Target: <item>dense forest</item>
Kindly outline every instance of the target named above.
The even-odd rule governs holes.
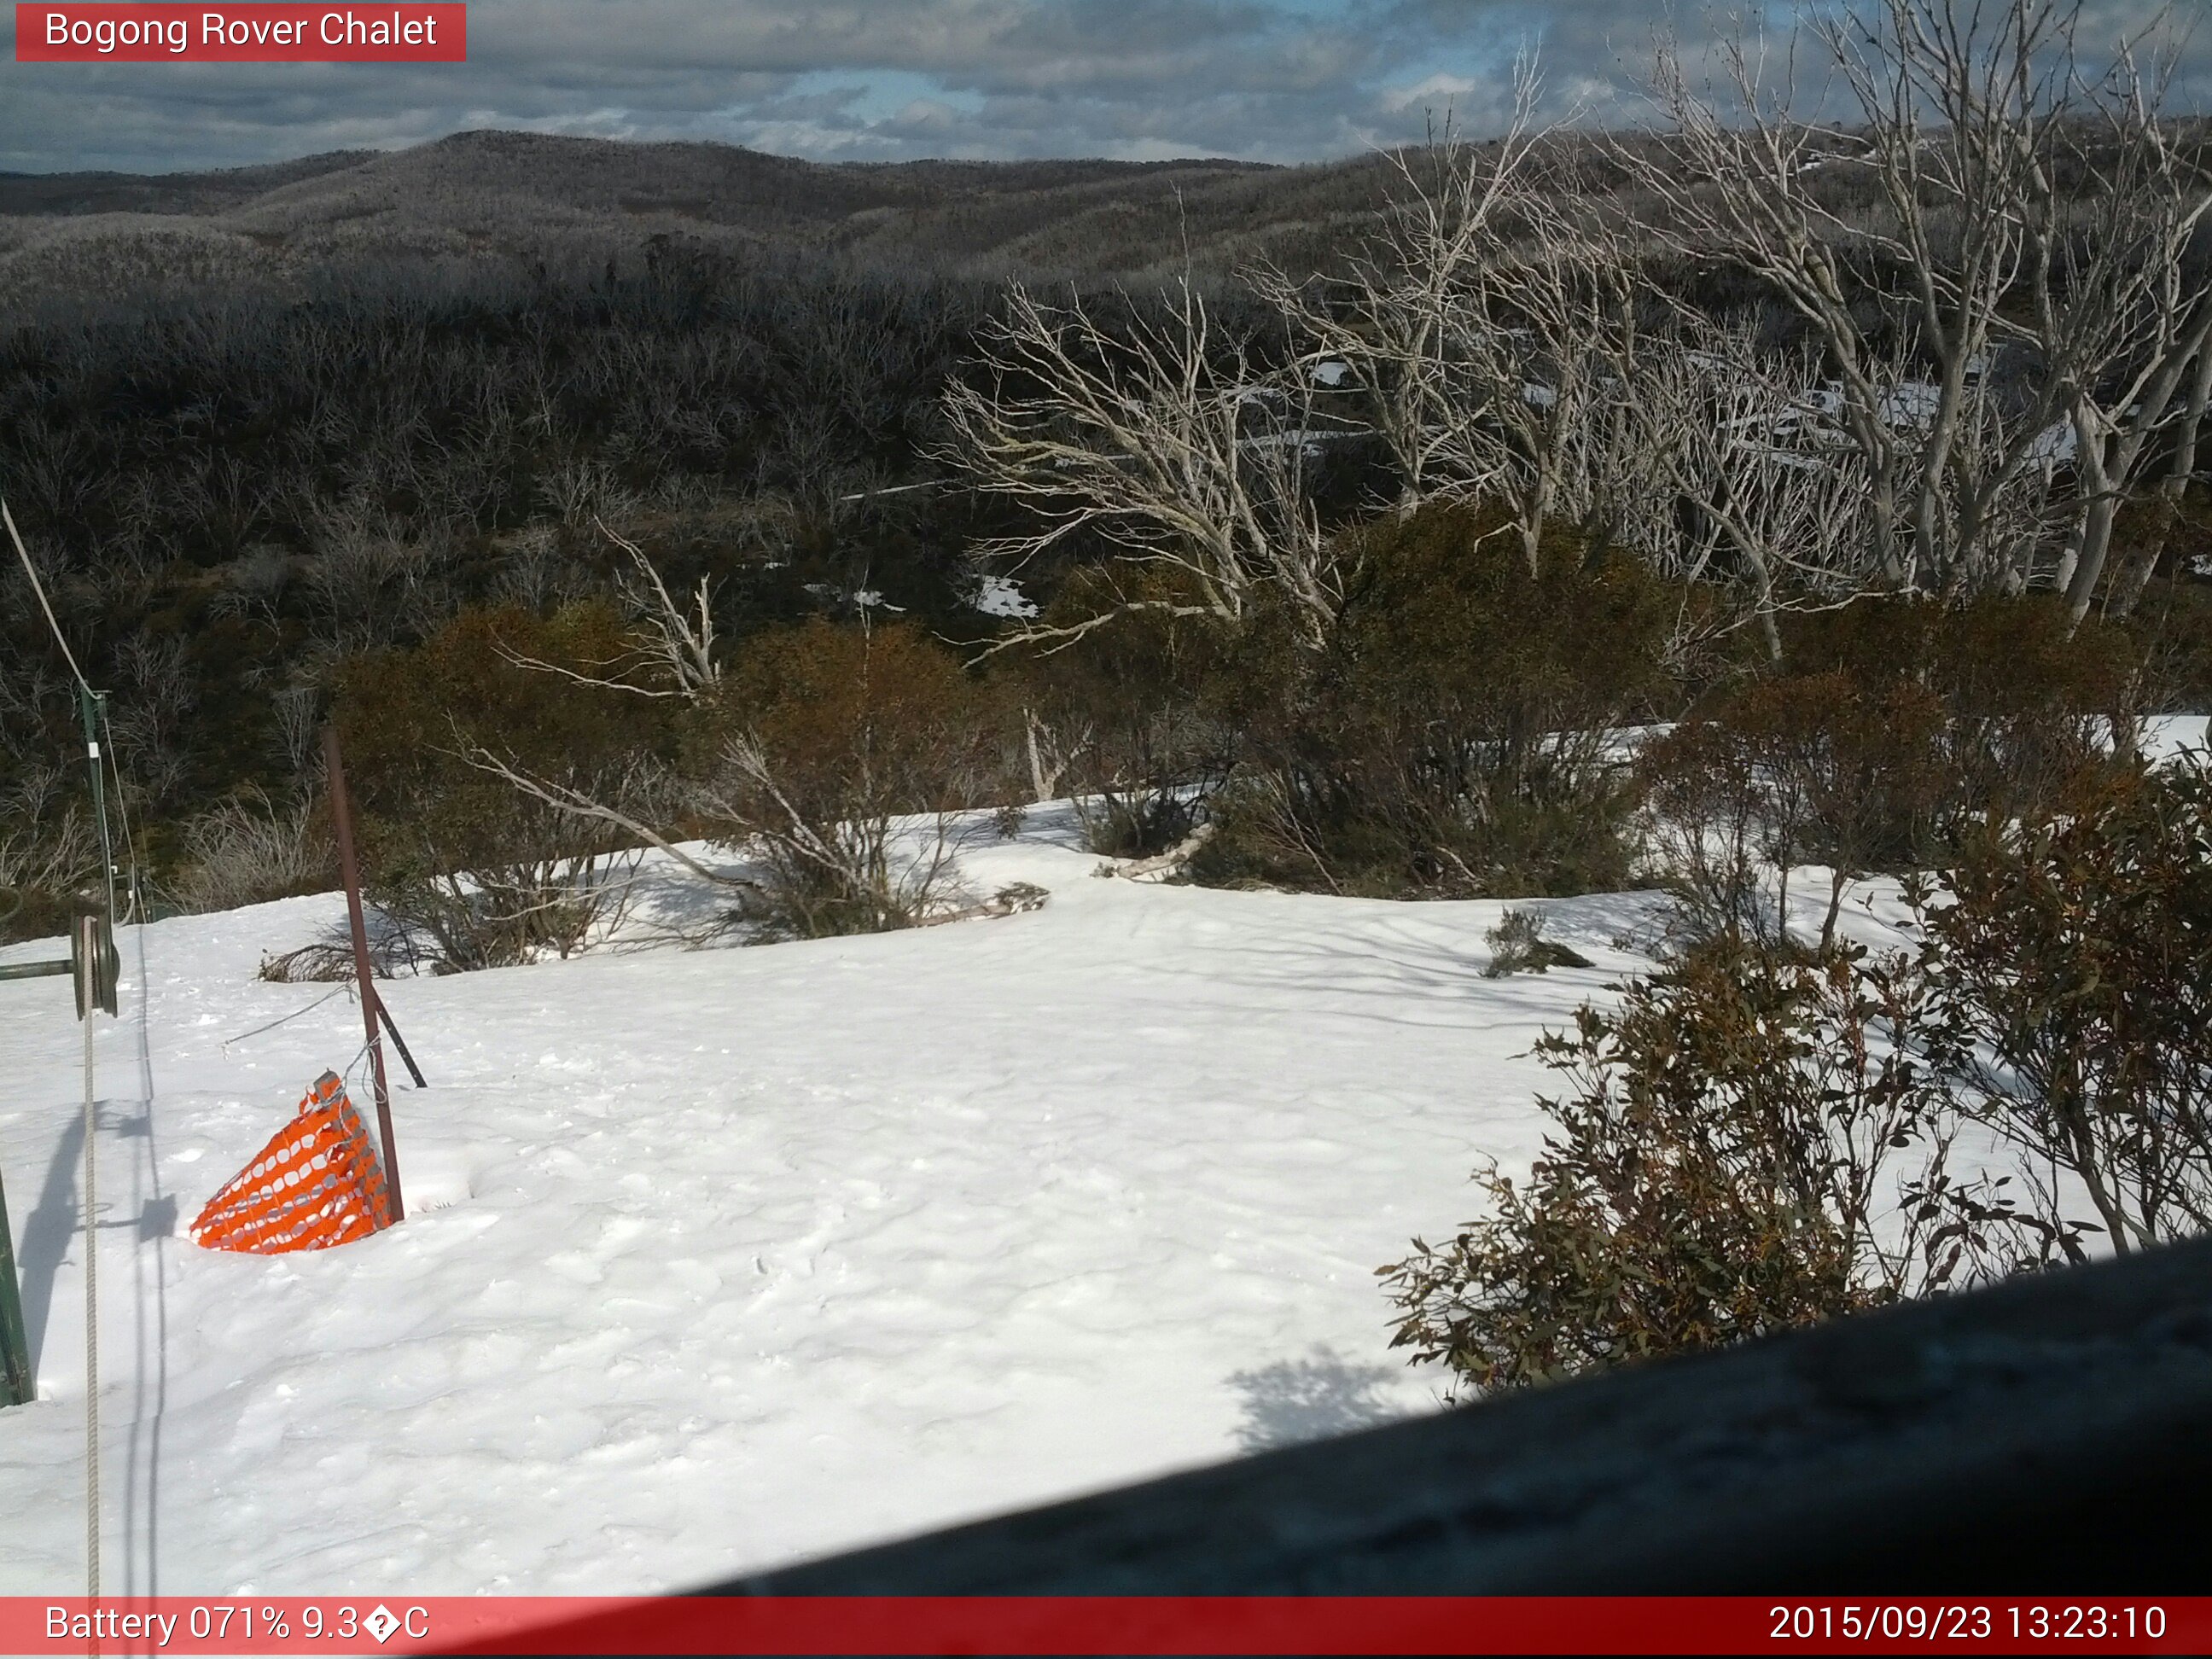
[[[541,611],[610,586],[621,556],[594,521],[647,539],[673,582],[714,581],[726,635],[819,611],[851,617],[861,593],[964,642],[992,627],[969,550],[994,511],[927,458],[942,428],[938,401],[998,301],[1000,285],[929,251],[1001,247],[1031,269],[1061,236],[1103,268],[1163,259],[1186,222],[1202,217],[1223,264],[1249,222],[1304,234],[1316,203],[1373,196],[1371,165],[1302,173],[1202,163],[1170,168],[1085,164],[826,168],[711,146],[637,146],[477,133],[392,157],[333,156],[225,175],[0,179],[0,279],[16,316],[0,343],[0,480],[90,676],[112,690],[118,752],[159,861],[174,854],[181,821],[241,791],[285,791],[306,763],[337,663],[365,648],[417,642],[466,606],[507,603]],[[11,847],[47,838],[76,784],[47,758],[70,720],[60,660],[19,569],[4,586],[11,672],[0,692]],[[179,252],[208,236],[249,258]],[[471,251],[457,258],[438,240],[460,224]]]

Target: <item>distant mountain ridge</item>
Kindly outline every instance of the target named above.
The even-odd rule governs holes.
[[[374,151],[336,151],[280,162],[236,168],[149,175],[100,171],[47,174],[0,172],[0,216],[67,216],[111,212],[198,214],[220,210],[294,181],[359,165],[375,157]]]
[[[975,274],[1141,271],[1193,261],[1212,268],[1265,256],[1297,265],[1321,256],[1346,220],[1367,217],[1381,199],[1380,157],[1291,168],[1223,160],[817,162],[709,143],[642,143],[489,131],[465,132],[397,152],[341,151],[253,167],[173,174],[0,174],[0,305],[122,297],[178,283],[279,289],[364,262],[599,259],[660,238],[731,247],[808,251]]]
[[[237,168],[144,174],[106,172],[41,173],[0,172],[0,216],[65,216],[113,211],[206,214],[297,184],[346,171],[404,175],[424,168],[525,169],[558,160],[583,173],[651,173],[718,183],[771,176],[810,178],[848,198],[872,197],[887,201],[937,191],[1034,189],[1179,171],[1246,173],[1281,173],[1277,166],[1208,159],[1144,162],[1084,160],[992,161],[924,160],[899,162],[817,162],[711,142],[633,142],[476,129],[398,151],[342,150]]]

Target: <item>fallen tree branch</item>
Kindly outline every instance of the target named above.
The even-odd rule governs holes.
[[[1016,883],[1000,890],[990,900],[952,912],[925,919],[915,924],[918,927],[931,927],[969,920],[1001,917],[1040,909],[1050,896],[1048,890],[1030,883]]]
[[[1213,837],[1217,826],[1210,821],[1196,827],[1183,840],[1158,854],[1141,860],[1100,864],[1092,872],[1096,877],[1139,879],[1178,871]]]

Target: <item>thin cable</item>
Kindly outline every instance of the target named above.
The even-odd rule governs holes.
[[[114,786],[114,796],[129,871],[129,908],[125,917],[111,922],[111,931],[126,920],[134,928],[139,968],[135,992],[142,1104],[145,1117],[146,1155],[157,1200],[161,1194],[158,1159],[155,1154],[153,1117],[155,1106],[150,1047],[150,1000],[143,876],[105,697],[95,699],[106,768]],[[157,1238],[154,1255],[157,1310],[155,1338],[158,1373],[156,1412],[152,1428],[152,1456],[148,1475],[146,1578],[149,1595],[158,1584],[158,1472],[161,1412],[165,1409],[167,1366],[164,1266]],[[133,1583],[132,1554],[136,1541],[131,1518],[136,1508],[138,1431],[144,1414],[143,1268],[134,1260],[134,1278],[138,1286],[139,1364],[136,1371],[140,1396],[132,1419],[125,1474],[125,1571],[126,1592]],[[97,1471],[96,1396],[94,1400],[91,1468]],[[96,1596],[97,1530],[91,1536]]]
[[[275,1029],[312,1012],[338,995],[352,995],[351,985],[342,984],[306,1006],[265,1024],[223,1040],[221,1047],[226,1053],[231,1045]]]
[[[111,944],[117,918],[115,895],[116,866],[100,771],[104,744],[93,733],[88,716],[86,728],[88,759],[93,768],[92,785],[94,811],[101,846],[106,907]],[[86,687],[82,691],[87,708],[99,716],[103,732],[106,728],[104,696]]]
[[[4,497],[0,497],[0,523],[3,523],[15,546],[52,630],[73,675],[82,690],[88,695],[91,690],[63,635],[38,574],[5,503]]]
[[[86,1305],[87,1556],[88,1596],[96,1601],[100,1593],[100,1466],[97,1268],[95,1201],[96,1111],[94,1079],[94,1009],[87,1008],[84,1017],[84,1222]]]
[[[140,1347],[136,1377],[137,1390],[126,1463],[125,1541],[126,1590],[132,1586],[131,1554],[137,1542],[131,1516],[138,1510],[137,1492],[141,1472],[138,1446],[142,1425],[147,1432],[149,1452],[143,1465],[145,1565],[143,1578],[146,1595],[159,1595],[160,1487],[162,1427],[166,1416],[167,1382],[166,1267],[167,1237],[157,1236],[151,1240],[154,1286],[152,1410],[146,1409],[147,1379],[143,1264],[134,1263]],[[155,1081],[150,1054],[150,969],[147,948],[147,928],[141,923],[134,930],[138,965],[137,1020],[138,1030],[139,1087],[146,1116],[142,1168],[150,1182],[155,1206],[165,1199],[154,1125]]]
[[[0,523],[4,525],[54,638],[85,699],[97,712],[106,749],[112,752],[113,743],[104,698],[94,691],[78,664],[63,633],[39,574],[5,501],[0,496]],[[113,853],[104,812],[100,814],[99,825],[102,845],[108,917],[112,932],[116,921]],[[110,769],[117,777],[118,812],[124,815],[125,833],[128,839],[127,813],[121,799],[121,779],[110,752],[107,757]],[[101,757],[98,744],[91,757],[96,769]],[[134,848],[133,867],[137,869]]]

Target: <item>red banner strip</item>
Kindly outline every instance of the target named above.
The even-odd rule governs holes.
[[[443,1653],[854,1655],[1612,1654],[2081,1651],[2201,1654],[2212,1650],[2212,1597],[772,1597],[569,1598],[420,1597],[382,1596],[104,1600],[0,1598],[0,1650],[10,1654],[194,1655]]]
[[[57,0],[56,3],[21,3],[15,5],[16,61],[90,63],[464,62],[467,55],[466,5],[460,3],[346,4],[221,3],[212,5],[88,3],[82,0]]]

